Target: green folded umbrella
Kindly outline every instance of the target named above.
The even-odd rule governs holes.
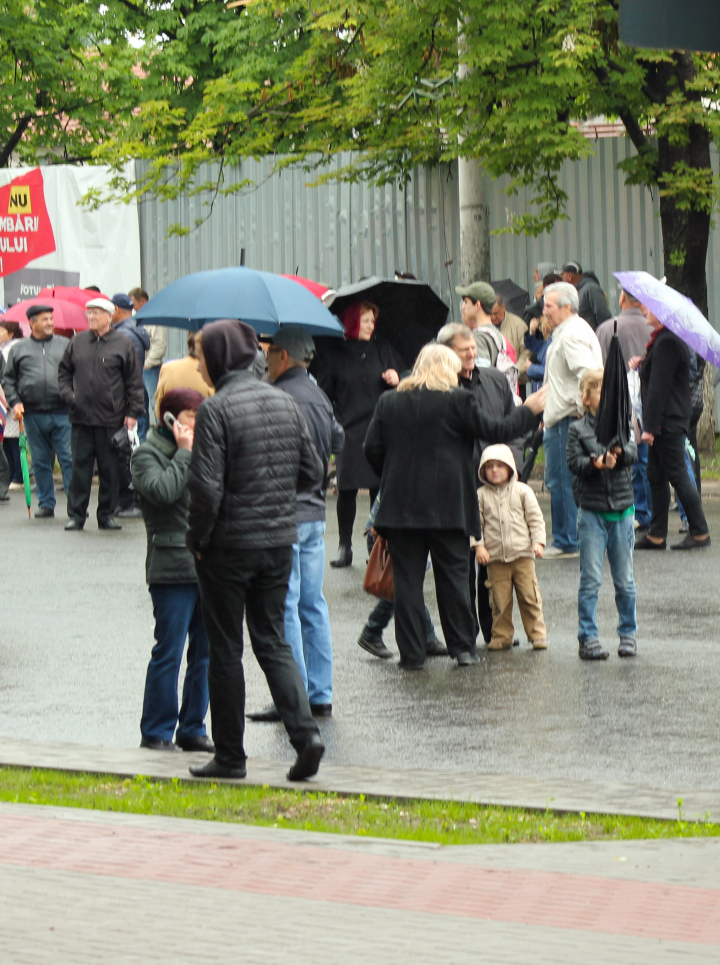
[[[29,519],[31,516],[32,493],[31,489],[27,442],[24,432],[24,423],[21,415],[20,420],[19,447],[20,451],[20,461]]]

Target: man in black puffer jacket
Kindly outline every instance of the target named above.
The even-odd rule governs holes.
[[[267,679],[271,695],[299,757],[287,775],[290,780],[301,780],[316,774],[324,748],[298,668],[284,634],[284,609],[296,537],[297,490],[309,490],[323,478],[324,470],[296,404],[287,394],[257,380],[251,369],[257,357],[258,341],[253,328],[239,321],[225,319],[206,326],[197,342],[201,375],[217,390],[198,410],[188,487],[190,498],[187,545],[194,554],[210,650],[209,687],[215,757],[207,766],[189,769],[196,777],[244,777],[246,773],[244,743],[245,682],[242,664],[244,611],[253,649]]]

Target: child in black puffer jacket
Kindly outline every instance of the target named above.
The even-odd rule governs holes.
[[[619,617],[617,630],[620,640],[618,653],[622,657],[636,656],[636,594],[633,571],[634,525],[634,498],[631,474],[631,466],[637,459],[637,450],[632,433],[623,449],[617,446],[608,451],[598,443],[595,433],[596,416],[602,392],[603,369],[586,371],[579,385],[584,417],[569,426],[567,450],[568,465],[573,475],[573,494],[578,507],[578,539],[581,573],[578,601],[579,631],[579,657],[588,660],[607,659],[609,653],[600,645],[597,621],[597,600],[602,583],[604,558],[607,553],[615,588],[615,599]]]

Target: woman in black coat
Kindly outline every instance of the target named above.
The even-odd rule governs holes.
[[[337,568],[352,565],[352,537],[358,489],[370,489],[370,508],[374,503],[379,487],[379,479],[368,463],[363,452],[363,443],[377,403],[383,393],[399,384],[398,371],[404,367],[401,358],[392,346],[374,332],[379,309],[369,302],[356,302],[344,309],[340,316],[346,331],[346,341],[328,340],[310,370],[334,406],[336,416],[345,431],[344,447],[338,459],[337,478],[338,491],[337,512],[339,531],[339,550],[330,565]]]
[[[396,638],[401,655],[400,666],[410,670],[422,669],[425,659],[425,632],[423,586],[428,551],[432,559],[439,611],[447,648],[460,667],[477,662],[475,631],[469,592],[469,536],[480,537],[480,520],[473,464],[474,440],[480,438],[492,443],[504,442],[536,429],[544,403],[544,390],[529,396],[524,405],[499,420],[484,415],[475,396],[457,387],[461,363],[453,350],[433,343],[422,350],[409,377],[403,380],[395,393],[387,394],[379,401],[365,441],[364,452],[374,471],[381,476],[382,496],[374,528],[387,538],[394,571]]]
[[[673,485],[686,513],[689,526],[689,535],[671,548],[683,550],[701,548],[710,545],[710,537],[699,494],[688,473],[685,458],[685,439],[689,431],[692,408],[689,379],[690,363],[689,349],[685,343],[666,327],[646,307],[640,306],[653,333],[644,360],[636,357],[629,361],[630,368],[639,368],[643,413],[643,431],[640,441],[649,444],[647,475],[652,497],[652,518],[647,536],[635,543],[635,550],[666,550],[670,499],[669,483]]]

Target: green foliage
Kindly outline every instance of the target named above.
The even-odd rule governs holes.
[[[492,807],[448,801],[415,801],[339,795],[308,790],[286,791],[265,787],[183,782],[175,778],[170,781],[154,781],[142,775],[131,779],[54,771],[1,768],[0,801],[63,806],[290,828],[302,830],[435,842],[447,845],[462,844],[549,842],[720,836],[720,826],[706,821],[683,820],[682,800],[678,799],[678,822],[622,816],[556,813],[551,810],[552,800],[545,811]]]
[[[0,12],[0,82],[3,88],[0,103],[0,167],[7,166],[13,154],[23,163],[34,163],[40,158],[47,163],[91,158],[93,149],[107,143],[116,129],[116,116],[128,113],[141,96],[139,80],[132,74],[133,57],[125,39],[111,47],[101,6],[81,0],[4,0]]]

